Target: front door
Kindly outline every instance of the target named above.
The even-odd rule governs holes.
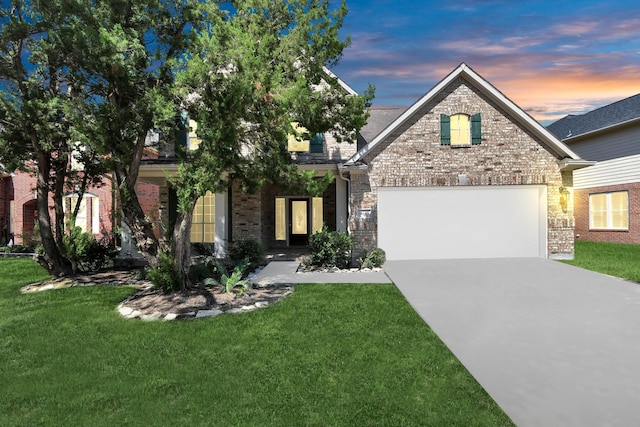
[[[309,219],[309,199],[289,199],[289,245],[307,245],[310,232],[311,221]]]

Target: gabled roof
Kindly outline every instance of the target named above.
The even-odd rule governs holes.
[[[553,123],[546,128],[562,141],[566,140],[590,133],[607,129],[627,124],[634,121],[640,121],[640,94],[627,98],[599,108],[581,115],[569,115]]]
[[[523,126],[558,154],[559,158],[566,159],[563,163],[563,167],[571,169],[575,167],[581,167],[583,162],[578,155],[561,142],[551,133],[493,86],[465,64],[463,62],[454,70],[382,131],[371,141],[354,155],[346,164],[353,164],[360,161],[379,144],[384,141],[397,129],[414,117],[422,107],[436,97],[458,77],[462,77],[488,98],[503,108],[506,112],[510,114]]]

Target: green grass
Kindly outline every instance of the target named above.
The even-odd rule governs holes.
[[[634,244],[605,243],[581,241],[575,241],[575,259],[570,261],[562,261],[569,264],[610,275],[638,282],[640,282],[640,245]]]
[[[273,307],[244,314],[177,322],[144,322],[122,319],[114,307],[133,291],[127,288],[73,288],[23,295],[19,293],[20,286],[46,277],[43,271],[29,260],[0,260],[0,425],[5,426],[375,426],[489,426],[512,425],[510,420],[411,308],[393,285],[300,285],[290,297]]]

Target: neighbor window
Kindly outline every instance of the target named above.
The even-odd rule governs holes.
[[[628,230],[629,224],[628,191],[593,194],[589,195],[589,213],[590,229],[617,230]]]
[[[464,146],[481,144],[482,135],[481,134],[481,115],[479,113],[471,116],[464,114],[456,114],[449,116],[445,114],[441,114],[440,124],[441,136],[441,145]]]
[[[80,201],[80,205],[76,216],[74,225],[80,228],[87,233],[100,234],[100,221],[99,214],[100,204],[99,197],[91,194],[85,194]],[[63,208],[67,215],[71,215],[75,210],[78,200],[78,196],[74,194],[67,196]]]
[[[215,239],[214,229],[215,227],[215,214],[214,207],[215,195],[208,191],[204,196],[200,197],[196,203],[193,213],[190,240],[193,243],[213,243]]]

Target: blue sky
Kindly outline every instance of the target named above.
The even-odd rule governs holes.
[[[536,119],[547,124],[568,114],[579,114],[620,99],[640,93],[640,0],[595,1],[589,0],[460,0],[456,1],[382,0],[347,0],[349,11],[341,34],[351,36],[352,45],[345,51],[341,63],[332,70],[359,93],[370,83],[376,87],[375,106],[409,106],[463,61]]]

